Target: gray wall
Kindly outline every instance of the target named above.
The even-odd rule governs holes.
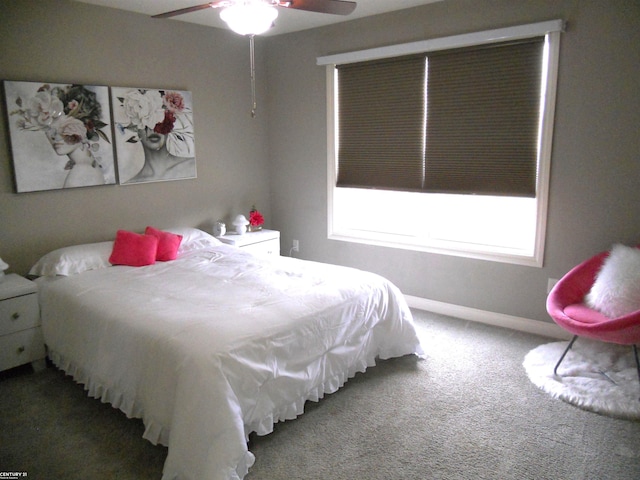
[[[62,245],[112,238],[117,228],[140,230],[149,223],[161,227],[176,225],[207,226],[215,219],[246,211],[255,202],[266,215],[268,226],[282,230],[283,252],[288,253],[292,238],[300,239],[300,257],[363,268],[385,275],[409,295],[548,322],[544,306],[548,277],[557,278],[582,259],[617,242],[640,243],[640,4],[635,0],[448,0],[427,6],[308,31],[257,39],[259,117],[251,120],[247,39],[226,31],[177,22],[160,22],[144,16],[62,0],[2,0],[0,79],[185,89],[193,92],[198,179],[140,185],[93,187],[72,190],[13,194],[6,117],[0,118],[0,256],[11,265],[10,271],[24,273],[42,253]],[[545,263],[544,269],[331,241],[326,236],[326,104],[324,68],[315,65],[316,56],[559,18],[569,21],[562,39]]]
[[[250,117],[251,99],[248,39],[222,29],[212,29],[176,21],[162,21],[122,11],[63,0],[2,0],[0,30],[0,79],[130,87],[171,88],[191,91],[193,96],[197,170],[197,179],[133,185],[94,187],[14,194],[7,122],[4,106],[0,121],[0,255],[10,266],[10,271],[25,274],[40,255],[60,246],[114,238],[117,228],[141,231],[149,224],[163,228],[174,226],[200,226],[207,228],[217,219],[248,212],[255,203],[271,224],[267,146],[266,113],[263,109],[255,120]],[[265,107],[264,38],[256,41],[260,107]]]
[[[316,260],[349,265],[378,272],[394,281],[406,295],[549,322],[545,309],[547,278],[558,278],[578,262],[616,242],[640,243],[640,3],[635,0],[516,1],[512,0],[447,0],[431,5],[316,30],[271,38],[267,45],[270,101],[270,152],[273,171],[272,206],[274,218],[283,233],[283,246],[290,246],[292,237],[300,240],[300,256]],[[534,22],[562,18],[568,22],[567,32],[562,35],[555,132],[552,160],[548,224],[544,269],[327,240],[326,200],[326,139],[325,68],[314,65],[317,56]]]

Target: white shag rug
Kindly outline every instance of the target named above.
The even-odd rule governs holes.
[[[589,411],[613,417],[636,420],[640,419],[640,385],[632,347],[606,343],[579,337],[567,354],[559,367],[555,377],[553,369],[569,342],[563,341],[541,345],[528,352],[524,359],[523,365],[531,381],[537,386],[552,396]]]

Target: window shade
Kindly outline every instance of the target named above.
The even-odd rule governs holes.
[[[342,65],[338,65],[338,163],[337,186],[450,193],[465,193],[535,197],[542,60],[544,36],[532,39],[436,52],[407,56]]]
[[[382,188],[404,190],[421,190],[424,165],[425,57],[421,55],[363,62],[338,66],[339,111],[338,160],[337,186],[345,187]]]
[[[425,190],[431,192],[464,193],[536,197],[537,158],[542,58],[544,38],[540,38],[515,43],[476,48],[468,48],[430,55],[428,64],[426,168]]]

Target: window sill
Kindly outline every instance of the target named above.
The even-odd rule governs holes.
[[[541,255],[532,254],[528,252],[523,252],[519,250],[467,243],[440,240],[427,243],[421,238],[405,235],[376,232],[350,231],[330,232],[327,239],[331,240],[415,251],[429,253],[504,263],[536,267],[542,267],[542,260]]]

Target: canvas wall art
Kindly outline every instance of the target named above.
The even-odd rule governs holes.
[[[192,103],[192,92],[172,90],[112,87],[111,93],[115,128],[114,133],[118,164],[118,176],[120,184],[127,184],[196,178],[196,161]]]
[[[108,86],[76,85],[35,82],[5,81],[4,86],[15,180],[17,192],[26,192],[112,184],[116,184],[114,154],[111,136],[111,119]]]

